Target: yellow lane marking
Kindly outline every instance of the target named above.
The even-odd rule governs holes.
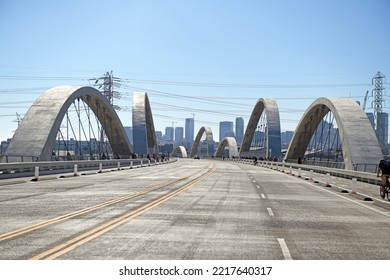
[[[216,167],[215,166],[206,173],[186,184],[180,188],[159,198],[154,200],[147,204],[139,208],[110,221],[91,230],[66,242],[33,257],[32,260],[46,259],[47,260],[56,258],[86,243],[121,225],[151,209],[172,198],[209,176],[215,171]]]
[[[184,180],[198,173],[198,170],[188,175],[184,175],[178,179],[174,179],[167,182],[159,184],[155,186],[142,190],[138,192],[126,195],[89,207],[70,213],[60,216],[29,226],[25,227],[9,232],[0,235],[0,241],[1,241],[13,238],[23,234],[28,233],[41,228],[75,217],[109,206],[150,192]]]

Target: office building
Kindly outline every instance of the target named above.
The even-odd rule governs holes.
[[[161,131],[157,131],[155,132],[156,134],[156,140],[160,141],[163,140],[163,133]]]
[[[185,119],[185,141],[188,143],[192,144],[194,140],[194,119],[192,118],[189,118]]]
[[[182,145],[184,140],[184,128],[182,127],[176,127],[175,130],[175,143],[178,145]]]
[[[244,119],[241,117],[237,117],[236,120],[235,125],[236,123],[235,129],[235,133],[236,137],[237,145],[240,146],[242,142],[244,134]]]
[[[174,131],[173,127],[166,127],[165,130],[165,140],[168,141],[172,141],[173,143],[174,139]]]
[[[227,121],[222,121],[224,122],[220,122],[219,133],[219,142],[223,140],[223,138],[228,137],[234,136],[233,126],[233,122]]]

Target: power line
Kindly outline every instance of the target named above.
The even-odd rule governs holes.
[[[32,91],[45,91],[49,89],[49,87],[37,87],[35,88],[24,88],[6,89],[0,89],[0,94],[13,94],[23,92],[28,92],[23,94],[35,94],[37,93]]]
[[[132,83],[153,84],[162,85],[179,86],[202,87],[217,87],[240,88],[265,88],[269,89],[280,88],[333,88],[354,87],[369,86],[369,84],[357,84],[353,83],[343,84],[245,84],[223,83],[196,82],[178,81],[155,80],[137,79],[122,79],[125,81]]]
[[[15,117],[15,114],[9,114],[7,115],[0,115],[0,117]],[[21,113],[20,115],[22,115]]]
[[[188,107],[178,106],[161,103],[155,102],[151,102],[151,105],[154,105],[153,104],[165,107],[182,111],[187,111],[187,112],[192,110],[193,111],[205,113],[210,114],[215,114],[220,115],[221,113],[214,110],[208,110],[196,108],[192,108]],[[237,116],[237,114],[229,113],[222,113],[223,115],[232,116]],[[242,114],[242,111],[241,112]]]
[[[3,80],[34,80],[32,81],[41,80],[88,80],[91,78],[89,77],[80,77],[60,76],[18,76],[14,75],[10,76],[4,75],[0,75],[0,79]]]
[[[143,79],[139,79],[125,78],[120,80],[124,82],[128,82],[132,84],[136,83],[147,84],[165,85],[176,86],[199,87],[205,87],[212,88],[216,87],[231,88],[265,88],[269,89],[282,88],[335,88],[354,87],[369,86],[369,84],[360,83],[320,84],[254,84],[232,83],[199,82],[179,81],[159,80]],[[30,76],[4,75],[0,75],[0,79],[5,80],[91,80],[90,77],[54,76]],[[92,78],[92,79],[100,79],[98,78]]]
[[[209,104],[211,103],[220,105],[223,104],[233,107],[241,107],[245,108],[249,105],[244,104],[240,104],[235,102],[219,101],[214,100],[210,98],[202,97],[187,96],[168,92],[164,91],[160,91],[151,89],[141,88],[131,87],[127,87],[127,88],[144,91],[148,92],[149,95],[154,95],[167,97],[176,99],[191,100],[197,102]]]

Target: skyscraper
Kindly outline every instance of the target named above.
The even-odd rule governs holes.
[[[184,145],[187,151],[190,151],[192,147],[194,139],[194,118],[188,118],[186,119],[185,120],[185,141]]]
[[[160,141],[163,140],[163,133],[160,131],[156,131],[156,139]]]
[[[220,122],[219,141],[223,141],[221,140],[226,137],[234,136],[233,126],[233,122],[227,121],[223,121],[225,122]]]
[[[388,143],[388,113],[380,112],[381,113],[377,113],[377,127],[376,132],[378,140],[381,146],[382,150],[384,150]]]
[[[165,140],[168,141],[174,141],[174,131],[173,127],[166,127],[165,130]]]
[[[175,140],[176,144],[181,145],[182,145],[184,138],[184,128],[182,127],[176,127],[175,130]]]
[[[241,117],[237,117],[236,120],[235,126],[236,140],[238,145],[240,146],[242,142],[244,134],[244,119]]]
[[[185,137],[186,143],[190,143],[192,146],[192,144],[194,140],[194,118],[188,118],[186,119],[185,120]]]

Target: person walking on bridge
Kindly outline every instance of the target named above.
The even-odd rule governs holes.
[[[380,187],[380,194],[383,199],[385,196],[385,190],[384,188],[386,187],[387,181],[390,176],[390,160],[387,160],[383,159],[381,160],[380,160],[377,171],[377,177],[379,177],[381,172],[381,177],[382,183]]]

